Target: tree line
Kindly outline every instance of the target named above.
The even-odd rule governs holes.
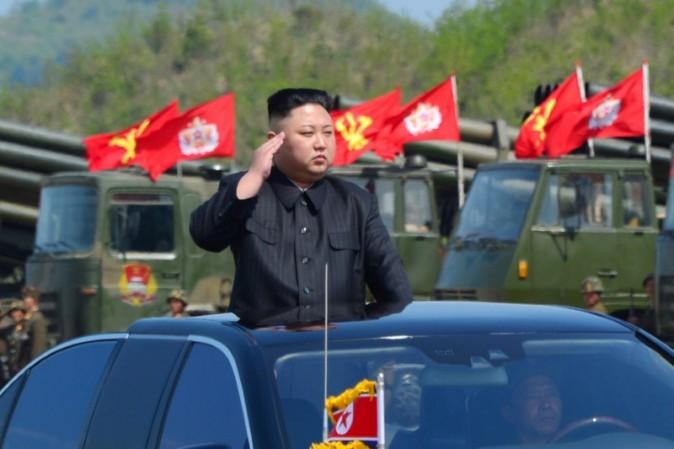
[[[406,101],[456,72],[461,116],[484,119],[503,118],[517,126],[524,112],[531,109],[535,85],[559,81],[571,72],[575,61],[580,59],[587,80],[610,86],[649,58],[653,94],[674,96],[674,82],[668,75],[674,56],[665,44],[674,38],[674,11],[666,0],[479,0],[468,6],[458,1],[430,28],[392,13],[375,3],[354,1],[200,0],[184,14],[176,15],[165,3],[150,20],[133,26],[119,21],[110,37],[78,46],[69,51],[63,64],[49,64],[40,85],[22,87],[12,86],[0,90],[0,117],[82,135],[121,129],[178,97],[184,109],[228,91],[236,92],[238,157],[243,164],[265,136],[267,95],[284,86],[318,87],[353,98],[372,98],[400,85]]]

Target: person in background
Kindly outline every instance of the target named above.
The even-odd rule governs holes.
[[[587,309],[599,313],[608,314],[608,308],[603,304],[601,296],[604,290],[603,284],[599,278],[595,276],[588,276],[581,282],[581,292]]]
[[[183,318],[189,316],[186,311],[188,303],[187,297],[185,293],[182,289],[173,289],[170,293],[166,301],[169,307],[169,311],[167,316],[174,318]]]
[[[26,315],[27,331],[30,336],[31,345],[30,348],[30,360],[34,359],[48,348],[48,322],[39,307],[40,292],[36,287],[30,286],[25,286],[22,290],[22,300]]]
[[[12,319],[13,325],[4,329],[4,338],[6,342],[7,351],[6,356],[6,362],[8,369],[8,373],[10,378],[16,374],[31,361],[31,338],[29,332],[29,323],[26,317],[27,313],[23,302],[16,300],[10,307],[8,314]]]

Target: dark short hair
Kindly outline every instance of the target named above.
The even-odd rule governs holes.
[[[647,283],[650,281],[654,280],[654,278],[653,273],[649,273],[643,280],[642,283],[642,287],[644,287],[645,288]]]
[[[322,106],[328,111],[332,110],[333,100],[327,92],[323,90],[307,88],[288,88],[277,91],[267,99],[268,113],[269,121],[273,118],[282,118],[287,117],[292,109],[308,104],[317,104]]]
[[[35,299],[37,301],[39,301],[40,293],[39,289],[33,286],[28,285],[23,287],[21,291],[21,295],[22,299],[27,297],[31,297]]]

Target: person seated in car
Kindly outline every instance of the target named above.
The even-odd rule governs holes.
[[[506,403],[501,410],[506,421],[513,426],[516,436],[517,442],[523,444],[544,444],[549,442],[559,431],[562,418],[563,406],[559,391],[556,384],[547,374],[532,374],[518,381],[513,388]]]

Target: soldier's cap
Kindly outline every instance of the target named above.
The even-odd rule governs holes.
[[[581,283],[581,293],[600,293],[604,291],[603,285],[601,281],[598,277],[594,276],[587,276]]]
[[[24,312],[25,314],[26,310],[26,309],[24,304],[22,300],[15,300],[10,303],[9,308],[7,312],[9,314],[15,310],[20,310]]]
[[[166,300],[167,303],[171,302],[172,300],[176,300],[182,302],[186,307],[188,304],[188,302],[186,293],[181,289],[173,289],[168,296]]]

